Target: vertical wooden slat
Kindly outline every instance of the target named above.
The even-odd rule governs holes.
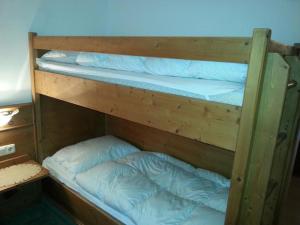
[[[261,96],[259,104],[258,115],[250,153],[248,160],[248,170],[245,182],[245,187],[243,191],[242,202],[240,209],[240,217],[237,224],[250,225],[260,225],[267,193],[271,170],[273,162],[274,154],[277,141],[277,136],[279,129],[283,108],[288,80],[289,66],[278,53],[269,53],[267,58],[266,69],[264,74],[264,78]]]
[[[293,88],[288,90],[288,93],[286,107],[285,123],[282,124],[282,129],[285,129],[287,134],[287,138],[285,146],[286,148],[283,153],[286,159],[282,169],[282,174],[278,175],[280,179],[279,181],[278,194],[278,198],[276,206],[272,208],[272,212],[275,216],[274,221],[280,221],[281,211],[283,203],[287,196],[292,175],[297,151],[296,140],[297,142],[297,129],[299,129],[300,115],[300,62],[300,58],[296,56],[287,56],[286,59],[289,64],[291,68],[291,75],[290,79],[297,81],[297,86]],[[266,216],[265,221],[270,219]],[[269,205],[265,206],[269,208]]]
[[[40,104],[40,95],[36,93],[35,88],[35,78],[34,73],[35,69],[37,69],[36,59],[37,55],[37,51],[33,46],[33,41],[37,34],[35,33],[30,32],[28,35],[29,45],[29,60],[30,64],[31,82],[32,97],[33,105],[33,112],[34,130],[35,150],[36,160],[40,160],[41,158],[40,156],[39,145],[42,135],[41,132],[41,125]]]
[[[252,46],[248,70],[248,74],[245,91],[239,131],[232,175],[230,192],[228,202],[226,218],[226,225],[233,225],[237,224],[243,189],[244,189],[247,164],[251,148],[257,114],[258,105],[261,91],[261,87],[266,55],[270,39],[271,31],[267,29],[255,29],[253,35],[252,42]]]

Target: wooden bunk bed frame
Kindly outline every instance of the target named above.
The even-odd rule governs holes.
[[[123,138],[146,150],[153,150],[165,152],[197,166],[203,167],[220,173],[231,178],[231,183],[225,225],[244,225],[273,224],[279,211],[285,187],[284,181],[288,175],[288,166],[293,156],[294,135],[299,121],[300,60],[295,48],[271,41],[271,31],[267,29],[255,29],[252,37],[241,38],[215,37],[68,37],[37,36],[34,32],[29,34],[29,43],[32,79],[32,94],[35,107],[35,126],[37,158],[41,160],[57,151],[59,148],[87,138],[110,133]],[[248,74],[242,107],[223,104],[112,84],[38,70],[34,59],[49,50],[61,50],[84,51],[145,56],[243,63],[248,63]],[[117,224],[120,223],[93,205],[80,198],[77,194],[52,178],[44,183],[46,190],[80,220],[88,224]],[[74,204],[85,208],[85,210],[77,210]]]

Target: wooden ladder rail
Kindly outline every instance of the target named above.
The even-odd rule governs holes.
[[[277,224],[280,218],[283,201],[284,201],[287,193],[294,165],[295,158],[297,151],[296,147],[295,149],[297,130],[299,128],[300,116],[300,59],[296,56],[286,56],[285,59],[291,67],[289,80],[296,85],[292,87],[288,85],[283,114],[280,126],[280,133],[285,133],[285,139],[280,142],[276,147],[270,179],[274,180],[277,184],[276,188],[266,201],[262,223],[262,225]]]
[[[33,47],[33,39],[38,35],[35,33],[31,32],[30,31],[28,35],[29,49],[29,60],[30,64],[31,84],[32,97],[33,107],[33,114],[34,132],[35,152],[35,159],[36,161],[41,163],[43,158],[39,150],[40,148],[40,144],[42,137],[41,115],[41,110],[40,95],[35,92],[35,69],[37,69],[36,59],[38,55],[38,51]]]

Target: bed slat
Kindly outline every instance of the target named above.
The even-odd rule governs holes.
[[[81,51],[96,52],[116,54],[121,54],[141,56],[158,57],[201,60],[214,61],[234,62],[241,63],[248,63],[251,44],[251,38],[243,38],[231,37],[233,38],[223,37],[86,37],[42,36],[35,36],[33,40],[33,46],[35,49],[48,50],[58,50]]]

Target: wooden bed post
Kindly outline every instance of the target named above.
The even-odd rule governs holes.
[[[33,106],[33,113],[34,133],[35,150],[36,160],[41,162],[42,158],[42,157],[40,153],[40,141],[42,136],[41,133],[42,132],[41,127],[41,121],[40,100],[40,95],[36,93],[35,88],[35,76],[34,74],[37,67],[36,60],[37,55],[37,51],[33,46],[33,40],[36,35],[37,37],[37,33],[29,32],[28,36],[29,44],[29,59],[30,63],[31,83],[32,96]]]
[[[226,225],[237,225],[238,220],[244,187],[247,168],[247,164],[252,144],[252,139],[254,131],[258,104],[260,95],[260,89],[263,73],[268,44],[270,40],[271,31],[266,29],[255,29],[252,38],[252,46],[248,71],[248,76],[245,89],[243,106],[242,110],[241,119],[237,143],[235,156],[231,180],[231,185],[228,202],[226,218]]]
[[[244,105],[242,111],[240,128],[239,132],[232,176],[232,184],[230,192],[226,222],[227,225],[247,224],[256,225],[261,224],[262,217],[273,160],[276,144],[284,103],[289,70],[289,66],[279,54],[275,53],[270,53],[266,56],[270,34],[270,30],[255,30],[253,38],[253,44],[251,54],[244,100]]]
[[[242,204],[240,208],[239,224],[250,225],[261,224],[265,204],[269,194],[268,189],[269,185],[272,180],[270,180],[272,167],[277,145],[277,139],[279,131],[285,99],[289,72],[289,66],[283,58],[278,53],[269,53],[267,59],[262,90],[257,114],[258,116],[255,127],[250,155],[249,156],[247,174],[245,178],[245,186],[243,191]]]

